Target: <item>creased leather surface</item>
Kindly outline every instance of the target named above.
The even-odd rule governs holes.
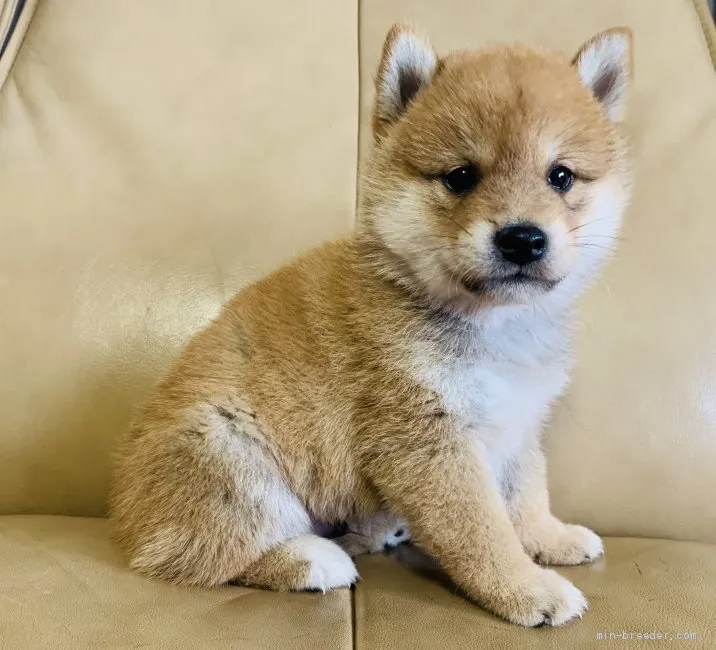
[[[216,314],[222,303],[244,284],[314,244],[349,228],[354,212],[357,126],[357,56],[356,5],[322,0],[282,4],[278,11],[256,2],[175,3],[168,0],[128,3],[122,0],[46,0],[40,4],[0,96],[0,413],[0,512],[103,514],[112,441],[191,334]]]
[[[707,0],[693,0],[694,7],[699,17],[707,46],[709,50],[714,67],[716,68],[716,18],[712,11],[714,5]]]
[[[48,648],[72,649],[129,648],[185,649],[206,648],[252,650],[294,649],[345,650],[352,645],[351,594],[347,589],[326,594],[281,594],[235,587],[211,589],[181,588],[143,578],[129,571],[113,545],[109,543],[107,522],[100,519],[41,516],[0,516],[0,647],[17,650]]]
[[[408,648],[417,650],[439,648],[496,648],[561,649],[611,647],[667,647],[716,648],[716,620],[713,613],[716,600],[716,546],[652,539],[606,538],[606,557],[593,565],[558,569],[585,593],[591,606],[583,618],[560,628],[524,629],[501,621],[454,594],[451,587],[442,582],[433,566],[410,548],[399,548],[394,557],[376,556],[364,557],[358,564],[363,580],[357,587],[355,595],[356,647],[365,650]],[[637,637],[600,639],[597,634],[646,633],[656,632],[673,635],[672,641],[640,641]],[[676,639],[679,633],[694,633],[696,637],[685,640]]]
[[[391,22],[410,17],[428,32],[439,51],[515,40],[571,52],[598,30],[621,24],[633,27],[635,42],[635,82],[629,125],[636,163],[635,198],[626,219],[619,255],[582,303],[577,351],[578,362],[570,395],[560,407],[547,434],[553,502],[558,514],[594,527],[603,534],[649,536],[716,542],[716,380],[716,300],[713,246],[716,235],[714,181],[716,166],[716,76],[693,3],[679,0],[637,0],[549,0],[538,4],[516,1],[492,3],[455,0],[440,3],[417,0],[363,0],[361,15],[361,152],[368,150],[373,70],[378,60],[381,42]]]
[[[22,45],[25,34],[31,22],[38,0],[0,0],[0,90],[13,65],[16,57]]]

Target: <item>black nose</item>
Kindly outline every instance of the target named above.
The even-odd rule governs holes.
[[[501,228],[496,234],[495,242],[503,257],[507,261],[521,265],[525,265],[538,260],[544,255],[547,247],[547,235],[539,228],[532,225],[515,225]]]

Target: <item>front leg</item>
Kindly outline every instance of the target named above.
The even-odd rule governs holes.
[[[414,419],[411,433],[394,431],[386,438],[383,430],[366,458],[366,470],[371,481],[392,509],[405,515],[416,543],[435,558],[457,586],[484,608],[507,620],[524,626],[559,625],[581,614],[586,607],[584,596],[571,583],[555,572],[538,567],[523,551],[481,447],[470,436],[452,428],[444,416],[416,431]]]
[[[592,561],[604,553],[602,540],[591,530],[583,526],[563,523],[550,512],[546,473],[546,463],[544,454],[537,443],[524,453],[508,480],[509,487],[506,496],[510,518],[527,554],[541,564],[556,565],[575,565]]]

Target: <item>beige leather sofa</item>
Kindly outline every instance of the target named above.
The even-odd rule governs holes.
[[[0,0],[0,388],[0,647],[5,648],[498,648],[604,647],[612,634],[626,633],[639,646],[639,633],[692,639],[682,647],[716,647],[716,74],[716,38],[704,3],[685,0],[440,0],[316,0],[176,2],[172,0]],[[636,40],[636,83],[630,125],[637,164],[636,192],[619,256],[582,304],[579,361],[570,395],[560,406],[547,435],[554,509],[567,519],[583,522],[607,536],[605,560],[563,571],[586,593],[592,606],[584,619],[559,629],[524,630],[503,623],[461,599],[407,547],[393,556],[371,556],[358,562],[363,579],[355,590],[321,594],[277,594],[233,587],[212,590],[184,589],[149,581],[129,572],[109,539],[104,516],[112,442],[190,334],[206,323],[235,291],[300,250],[350,227],[356,203],[356,167],[370,145],[371,82],[382,39],[390,23],[409,16],[425,27],[440,50],[511,39],[572,50],[595,31],[618,23],[632,26]]]

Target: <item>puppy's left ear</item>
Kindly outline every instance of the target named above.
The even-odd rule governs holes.
[[[385,41],[376,79],[376,95],[373,114],[373,130],[376,138],[382,137],[390,124],[399,119],[420,91],[430,83],[438,65],[437,55],[426,39],[415,32],[411,25],[397,24],[390,29]]]
[[[601,104],[608,118],[614,122],[621,122],[625,116],[632,75],[632,31],[624,26],[601,32],[592,38],[583,45],[572,62],[584,84]]]

